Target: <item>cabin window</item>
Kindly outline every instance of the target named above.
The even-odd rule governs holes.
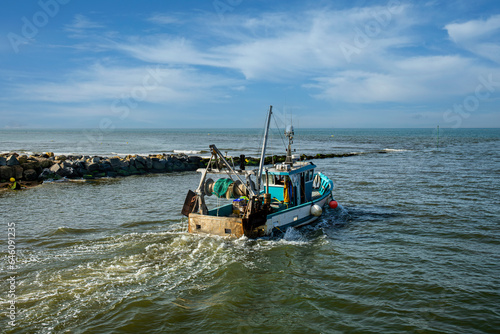
[[[307,173],[306,182],[312,181],[313,180],[314,170],[309,170]]]
[[[201,229],[201,225],[196,224],[196,229]]]
[[[269,185],[271,186],[275,185],[279,185],[283,186],[284,184],[285,177],[282,175],[277,175],[269,174],[268,177]],[[262,181],[265,185],[266,183],[266,178],[264,174],[262,177]]]
[[[271,174],[268,174],[268,181],[270,186],[274,185],[275,183],[275,176]],[[262,182],[263,182],[265,186],[266,184],[266,177],[264,174],[262,177]]]
[[[227,229],[226,227],[225,232],[225,234],[231,234],[231,229]]]

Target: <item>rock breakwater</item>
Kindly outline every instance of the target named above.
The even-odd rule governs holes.
[[[28,156],[15,153],[0,155],[0,182],[7,182],[11,177],[23,181],[41,181],[49,179],[58,179],[63,178],[74,179],[78,178],[91,179],[105,177],[113,177],[148,174],[153,173],[163,173],[187,171],[192,171],[204,166],[202,157],[190,156],[182,154],[172,155],[162,154],[145,156],[131,155],[124,157],[109,157],[77,155],[73,156],[55,155],[51,152],[40,154],[35,154]]]
[[[141,175],[153,173],[164,173],[194,171],[207,165],[209,159],[196,156],[189,156],[185,154],[159,154],[146,156],[136,155],[129,155],[125,157],[116,156],[112,157],[77,155],[55,155],[51,152],[41,154],[23,155],[16,153],[0,154],[0,183],[6,183],[11,177],[19,181],[30,182],[41,182],[45,180],[66,178],[71,179],[92,179],[106,177],[121,177],[133,175]],[[342,153],[335,154],[301,155],[301,160],[347,157],[364,153]],[[286,155],[274,155],[265,158],[265,164],[271,164],[285,161]],[[245,160],[244,165],[256,167],[259,163],[259,159],[242,156]],[[239,156],[231,160],[237,165],[241,165]],[[382,151],[371,153],[387,153]]]

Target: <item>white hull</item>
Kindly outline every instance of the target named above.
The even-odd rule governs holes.
[[[327,196],[316,201],[310,202],[300,206],[274,214],[269,215],[266,224],[266,234],[271,234],[274,228],[275,229],[285,232],[287,228],[292,227],[298,227],[306,225],[311,223],[317,220],[320,216],[312,216],[311,211],[312,206],[316,204],[322,207],[331,200],[332,196],[328,194]]]

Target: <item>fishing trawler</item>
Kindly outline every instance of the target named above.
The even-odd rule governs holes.
[[[316,167],[312,162],[298,161],[292,155],[292,147],[294,132],[292,125],[286,128],[285,134],[288,139],[287,155],[284,162],[275,164],[271,167],[264,167],[265,156],[272,110],[272,105],[268,112],[259,166],[257,170],[246,170],[244,155],[240,157],[240,165],[236,167],[233,160],[223,155],[215,145],[210,145],[211,156],[206,168],[198,169],[201,174],[200,183],[194,192],[189,190],[181,213],[188,217],[188,232],[193,233],[202,233],[239,238],[243,236],[254,238],[270,235],[276,231],[285,232],[288,227],[299,227],[314,222],[322,215],[323,207],[327,204],[334,209],[339,205],[333,198],[333,182],[324,174],[315,172]],[[227,204],[210,209],[207,207],[205,197],[213,195],[230,200]],[[223,175],[228,177],[219,177],[215,182],[209,175]]]

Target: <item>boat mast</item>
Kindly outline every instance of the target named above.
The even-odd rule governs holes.
[[[267,143],[269,129],[272,112],[272,106],[271,104],[269,111],[266,124],[265,133],[263,141],[262,150],[260,160],[258,173],[257,178],[257,195],[260,194],[261,177],[262,177],[264,162],[265,158],[265,154]]]
[[[293,165],[292,153],[291,148],[291,144],[293,143],[294,129],[292,125],[289,125],[286,130],[285,132],[285,136],[288,137],[289,142],[288,144],[287,153],[286,157],[285,164],[289,165]]]

